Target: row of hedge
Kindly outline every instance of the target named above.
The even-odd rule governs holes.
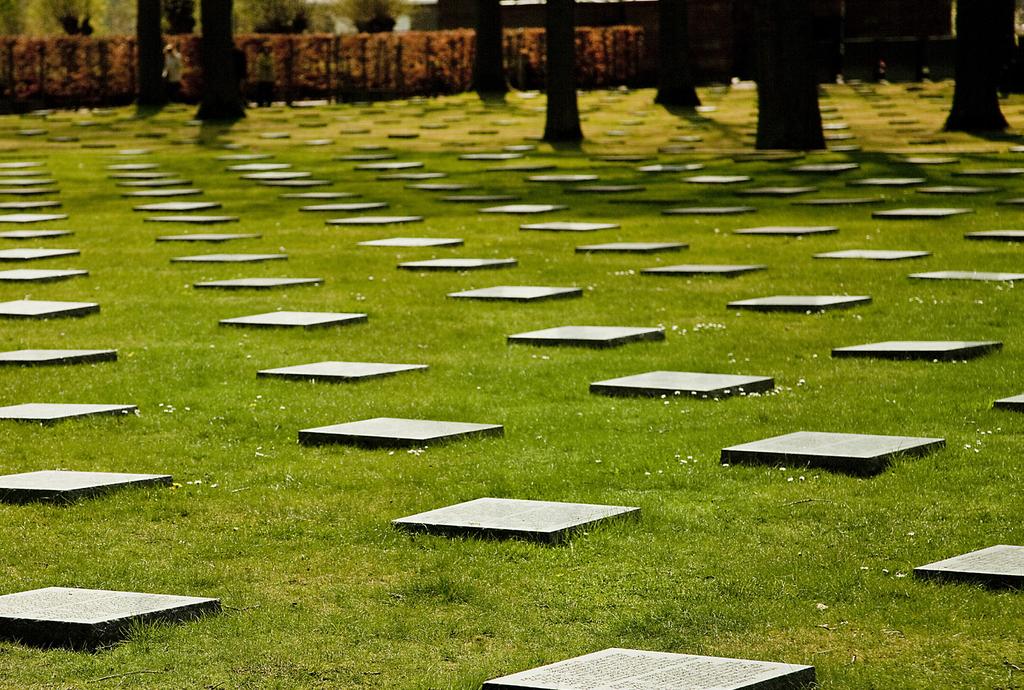
[[[327,34],[278,35],[239,35],[235,42],[245,52],[251,70],[261,49],[268,45],[274,57],[277,97],[290,99],[383,96],[396,97],[458,93],[470,89],[475,42],[474,31],[467,30],[338,36]],[[128,103],[135,97],[137,53],[134,37],[66,37],[38,38],[10,36],[0,38],[0,91],[9,101],[57,106]],[[643,28],[631,26],[577,28],[576,41],[578,79],[581,88],[596,88],[635,83],[641,76],[644,41]],[[545,31],[530,28],[505,31],[505,63],[511,85],[521,89],[538,89],[544,85]],[[168,37],[182,53],[185,65],[181,94],[188,100],[197,100],[202,90],[198,35]]]

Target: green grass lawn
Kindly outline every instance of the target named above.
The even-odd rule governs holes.
[[[230,129],[190,124],[192,109],[177,107],[140,120],[132,110],[0,118],[4,160],[40,160],[58,181],[66,220],[37,227],[73,229],[73,237],[1,245],[79,248],[82,256],[34,262],[32,268],[87,268],[91,275],[56,284],[0,284],[0,301],[25,298],[100,302],[101,314],[75,319],[0,322],[0,348],[117,348],[117,363],[0,369],[0,402],[136,403],[139,417],[69,421],[55,426],[0,423],[1,473],[53,468],[174,474],[174,489],[130,490],[69,506],[1,506],[0,593],[65,586],[220,597],[226,611],[186,625],[138,628],[126,643],[94,654],[0,644],[0,687],[314,687],[472,690],[488,679],[612,646],[816,665],[821,688],[1019,688],[1024,686],[1024,599],[1019,592],[915,581],[913,567],[994,544],[1024,544],[1024,416],[992,409],[992,400],[1024,392],[1024,318],[1018,286],[1008,283],[912,281],[908,273],[933,270],[1024,271],[1024,245],[963,240],[965,231],[1024,227],[1020,209],[995,202],[1024,194],[1021,177],[976,180],[951,176],[959,168],[1021,166],[1008,141],[938,134],[952,88],[946,83],[918,92],[879,86],[896,110],[845,87],[830,87],[822,103],[833,105],[864,151],[808,155],[806,161],[856,161],[862,168],[839,175],[793,175],[790,162],[733,162],[732,154],[750,150],[756,107],[753,91],[701,91],[714,112],[676,116],[652,105],[653,92],[582,94],[587,140],[579,151],[539,144],[522,162],[554,163],[560,172],[596,171],[604,183],[644,183],[647,191],[624,195],[569,194],[564,185],[529,183],[524,173],[482,172],[497,163],[459,161],[458,153],[499,150],[542,132],[542,100],[510,96],[507,105],[484,108],[470,95],[427,101],[255,111]],[[389,520],[483,496],[639,506],[642,517],[591,530],[562,546],[404,535]],[[798,430],[945,437],[947,448],[867,479],[802,468],[720,466],[720,448]],[[346,214],[304,213],[279,190],[242,180],[217,159],[231,141],[391,207],[378,213],[424,215],[424,224],[336,229],[323,221]],[[147,222],[122,198],[105,165],[149,160],[188,179],[242,222],[203,229]],[[297,445],[298,429],[379,416],[501,423],[506,436],[396,451]],[[379,144],[484,193],[513,193],[532,203],[565,203],[571,209],[538,217],[493,216],[332,160],[363,144]],[[591,396],[589,382],[659,369],[775,376],[774,393],[719,401]],[[893,339],[1002,340],[1004,350],[964,364],[831,359],[830,348]],[[562,325],[665,326],[666,341],[605,350],[508,346],[506,335]],[[256,379],[256,370],[332,359],[428,364],[431,369],[352,385]],[[697,134],[694,151],[658,155],[658,162],[703,162],[707,174],[750,174],[751,184],[713,187],[684,184],[683,173],[644,175],[632,163],[595,161],[598,154],[656,153],[671,137]],[[868,294],[872,305],[823,314],[761,314],[728,310],[727,301],[777,294]],[[218,320],[274,310],[366,311],[367,324],[311,331],[219,327]],[[583,287],[583,298],[524,304],[448,300],[448,292],[504,284]],[[744,186],[818,185],[818,196],[885,196],[884,205],[825,208],[792,205],[792,199],[737,197]],[[929,197],[908,188],[847,188],[851,178],[910,175],[938,184],[985,184],[1002,191],[973,197]],[[449,256],[519,259],[515,269],[457,273],[397,271],[398,261]],[[768,270],[731,279],[642,276],[640,269],[677,263],[765,263]],[[324,285],[265,291],[195,290],[195,281],[251,276],[323,277]],[[683,241],[691,246],[681,253],[580,255],[575,245],[613,241]],[[940,221],[872,221],[871,210],[906,206],[970,206],[976,213]],[[172,257],[206,252],[280,252],[289,260],[244,266],[171,264]],[[662,217],[663,203],[620,203],[626,199],[677,200],[679,206],[754,204],[758,213],[731,217]],[[816,252],[853,248],[929,250],[929,258],[891,262],[816,260]],[[837,225],[838,234],[802,239],[738,236],[731,230],[759,225]],[[400,235],[465,238],[459,248],[397,249],[358,246],[356,242]],[[263,238],[216,245],[154,243],[156,235],[190,232],[260,232]],[[548,220],[612,221],[622,228],[592,233],[520,232],[518,223]],[[898,160],[905,153],[955,153],[957,165],[913,166]],[[1019,127],[1024,103],[1016,96],[1003,109]],[[119,148],[152,148],[147,156],[118,156]],[[49,130],[43,137],[16,136],[30,126]],[[82,149],[82,142],[111,142],[116,149]],[[80,143],[49,143],[54,135],[78,136]],[[910,140],[937,136],[943,144],[911,145]],[[260,139],[269,131],[290,132],[289,139]],[[395,132],[420,132],[417,139],[388,139]]]

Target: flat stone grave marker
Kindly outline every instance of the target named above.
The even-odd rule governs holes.
[[[639,516],[640,509],[635,507],[583,504],[499,498],[481,498],[393,520],[392,524],[401,530],[453,537],[517,538],[552,543],[562,543],[574,533],[592,525],[628,516]]]
[[[0,250],[0,262],[21,262],[79,255],[80,251],[76,249],[25,248],[27,249],[10,249]]]
[[[275,140],[280,139],[286,139],[291,137],[291,134],[288,132],[266,132],[258,134],[261,139]]]
[[[13,214],[0,214],[0,223],[10,223],[23,224],[52,221],[57,220],[67,220],[68,214],[53,214],[15,213]]]
[[[774,390],[774,379],[770,377],[672,371],[654,371],[590,383],[590,392],[616,396],[668,396],[685,394],[695,397],[716,399]]]
[[[332,219],[325,221],[329,225],[391,225],[421,222],[425,219],[421,216],[356,216],[356,217]]]
[[[135,180],[119,181],[116,186],[127,188],[155,188],[184,187],[192,184],[191,180],[179,178],[167,179],[145,180]]]
[[[286,254],[245,254],[216,253],[210,254],[175,257],[171,259],[171,262],[178,263],[248,263],[269,261],[276,260],[285,260],[288,258]]]
[[[54,270],[30,269],[0,270],[0,282],[51,282],[63,280],[75,277],[84,276],[88,275],[88,271],[80,269]]]
[[[548,174],[546,175],[532,175],[527,177],[527,181],[543,183],[575,183],[597,181],[600,177],[595,174]]]
[[[871,177],[848,181],[846,185],[853,186],[870,186],[893,187],[904,187],[917,185],[926,182],[926,178],[916,177]]]
[[[684,177],[682,181],[692,184],[717,185],[725,185],[749,182],[753,179],[749,176],[743,175],[699,175],[695,176]]]
[[[0,365],[47,365],[88,363],[106,361],[117,361],[117,351],[109,349],[81,349],[77,350],[65,349],[25,349],[13,351],[0,352]]]
[[[218,156],[216,160],[225,162],[236,161],[248,161],[265,160],[273,158],[273,154],[257,153],[238,153],[236,154],[226,154]]]
[[[502,166],[494,166],[485,168],[484,172],[517,172],[522,173],[541,172],[556,169],[556,165],[548,163],[519,163],[515,164],[509,164]]]
[[[321,192],[310,192],[284,193],[279,196],[283,199],[310,200],[322,200],[326,201],[349,198],[353,198],[361,196],[360,194],[351,192],[334,192],[325,191]]]
[[[451,246],[460,246],[464,244],[463,240],[459,238],[438,238],[416,237],[395,237],[389,238],[359,242],[359,246],[394,247],[417,248]]]
[[[893,209],[873,212],[872,217],[878,219],[910,220],[911,219],[940,219],[963,214],[973,213],[973,209],[959,208],[936,208],[909,208]]]
[[[257,376],[263,378],[279,378],[289,380],[304,380],[338,382],[353,382],[388,376],[403,372],[429,369],[427,365],[359,362],[325,361],[308,364],[268,369],[258,371]]]
[[[159,171],[151,170],[147,171],[133,170],[135,171],[120,172],[109,174],[107,178],[115,180],[149,180],[170,178],[175,176],[175,173],[167,171]]]
[[[45,164],[41,162],[35,161],[6,161],[4,162],[0,162],[0,169],[5,170],[23,170],[41,167]]]
[[[736,191],[737,195],[752,196],[781,197],[786,197],[818,192],[820,188],[811,186],[765,186],[745,189]]]
[[[725,448],[721,452],[721,462],[732,464],[753,464],[792,467],[814,467],[862,475],[876,474],[884,470],[896,456],[903,454],[917,456],[926,454],[944,447],[946,441],[941,438],[928,438],[838,433],[801,431]]]
[[[998,588],[1024,588],[1024,546],[1016,545],[995,545],[915,568],[914,573],[918,578],[964,583],[975,583]]]
[[[976,240],[985,240],[1009,242],[1024,242],[1024,230],[994,230],[990,231],[983,231],[973,232],[965,234],[965,239]]]
[[[48,178],[36,177],[30,177],[26,178],[4,178],[1,184],[11,187],[38,187],[56,184],[56,180]]]
[[[446,441],[481,435],[503,436],[504,430],[503,425],[380,417],[353,422],[300,430],[298,436],[300,443],[306,445],[318,445],[332,443],[341,443],[373,448],[378,447],[393,447],[420,446],[431,442]]]
[[[59,189],[55,188],[41,187],[22,187],[20,188],[0,188],[0,195],[24,197],[50,195],[59,193]]]
[[[285,170],[290,169],[293,165],[285,163],[245,163],[241,164],[228,166],[227,170],[233,172],[267,172]]]
[[[58,587],[50,587],[0,596],[0,635],[6,639],[43,647],[96,648],[124,640],[134,625],[154,623],[177,623],[192,620],[220,610],[219,599]]]
[[[72,231],[62,230],[18,230],[14,231],[9,231],[0,233],[0,239],[22,240],[39,239],[47,239],[72,235]]]
[[[88,472],[52,470],[30,472],[0,476],[0,502],[18,504],[36,502],[67,503],[129,487],[150,486],[169,486],[173,482],[170,475],[113,473],[109,472]]]
[[[442,201],[453,203],[495,203],[499,202],[516,201],[522,197],[506,194],[491,194],[487,195],[481,194],[465,194],[463,195],[450,195],[442,197]]]
[[[517,260],[512,258],[498,259],[472,258],[452,258],[433,259],[400,263],[397,268],[408,270],[460,271],[495,268],[511,268],[517,266]]]
[[[685,164],[655,164],[639,166],[635,169],[639,172],[654,174],[672,173],[679,172],[691,172],[704,169],[704,164],[698,163],[689,163]]]
[[[1024,174],[1024,168],[1016,167],[1008,168],[974,169],[965,169],[951,172],[953,176],[964,177],[1010,177]]]
[[[239,221],[238,216],[216,215],[169,215],[167,216],[152,216],[144,218],[144,222],[178,223],[187,223],[205,225],[219,224]]]
[[[941,186],[921,187],[915,190],[915,193],[937,195],[968,195],[987,194],[1000,191],[1000,188],[994,187],[968,186],[962,185],[939,185]]]
[[[190,212],[215,209],[221,208],[221,203],[209,201],[194,202],[170,201],[172,202],[164,202],[140,205],[133,207],[133,210],[139,212]]]
[[[618,327],[596,326],[563,326],[516,334],[507,337],[508,344],[548,345],[553,346],[577,346],[597,348],[609,348],[640,341],[660,341],[665,339],[664,329],[660,327]]]
[[[220,325],[225,325],[249,327],[288,327],[311,328],[362,323],[367,322],[367,315],[362,313],[306,312],[302,311],[277,311],[247,316],[224,319],[220,321]]]
[[[669,251],[672,252],[687,249],[688,245],[684,243],[672,242],[615,242],[580,246],[575,249],[576,253],[639,253],[643,254]]]
[[[527,302],[566,298],[582,297],[583,293],[582,289],[570,287],[512,286],[496,286],[492,287],[449,293],[447,297],[454,298],[495,301],[506,301]]]
[[[921,360],[958,361],[971,359],[1002,349],[1002,343],[997,341],[886,341],[861,345],[836,348],[832,350],[832,357],[855,358],[871,358],[895,360]]]
[[[847,308],[868,304],[872,301],[870,296],[853,296],[835,295],[823,296],[801,295],[781,295],[775,296],[734,301],[727,304],[728,308],[743,309],[766,312],[794,312],[805,313]]]
[[[280,188],[306,188],[328,186],[332,184],[330,180],[322,179],[305,178],[303,179],[289,179],[281,180],[265,179],[257,181],[260,186]]]
[[[556,204],[512,204],[479,209],[479,213],[522,215],[532,215],[569,209],[568,206]]]
[[[684,276],[709,275],[728,277],[733,277],[756,271],[764,270],[768,267],[762,264],[752,265],[729,265],[707,264],[682,264],[678,265],[661,266],[642,269],[641,274],[648,275]]]
[[[1018,395],[996,400],[994,404],[995,408],[1010,410],[1020,412],[1024,412],[1024,394]]]
[[[1024,280],[1024,273],[992,272],[970,271],[935,271],[911,274],[909,277],[913,279],[940,280],[960,280],[983,281],[1008,282]]]
[[[638,690],[751,690],[809,690],[816,685],[815,667],[759,661],[611,648],[485,682],[481,690],[594,690],[598,688],[634,688]]]
[[[61,202],[53,200],[40,200],[38,201],[8,201],[0,202],[0,210],[24,211],[28,211],[47,208],[57,208],[62,206]]]
[[[814,258],[823,259],[855,259],[889,261],[919,258],[930,256],[932,252],[912,250],[875,250],[851,249],[813,254]]]
[[[792,236],[798,237],[803,236],[814,235],[835,234],[839,229],[835,226],[763,226],[733,230],[733,234],[740,235]]]
[[[152,189],[124,192],[120,195],[125,198],[166,198],[186,196],[195,196],[203,194],[203,190],[195,188],[161,188],[159,189]]]
[[[746,206],[725,206],[715,207],[702,206],[698,207],[680,207],[661,210],[663,215],[735,215],[753,213],[757,211],[756,207]]]
[[[359,164],[355,166],[355,170],[368,171],[392,171],[418,169],[424,167],[424,163],[415,161],[386,161],[384,162],[375,162]]]
[[[795,173],[820,174],[833,174],[845,172],[857,169],[860,167],[858,163],[847,162],[849,163],[807,163],[795,166],[789,168],[789,171]]]
[[[390,180],[399,180],[410,181],[436,179],[448,177],[448,173],[436,172],[407,172],[403,173],[393,173],[377,176],[377,180],[385,181]]]
[[[299,210],[303,212],[357,212],[387,208],[389,203],[383,202],[355,202],[351,203],[342,203],[322,204],[301,206]]]
[[[323,283],[323,278],[242,278],[236,279],[209,281],[194,284],[193,288],[230,289],[268,289],[281,287],[319,285]]]
[[[95,303],[34,300],[24,299],[0,303],[0,318],[41,319],[64,317],[77,317],[99,312],[99,305]]]
[[[959,159],[954,157],[938,156],[909,156],[898,159],[898,162],[914,165],[945,165],[958,163]],[[912,122],[908,124],[914,124]]]
[[[882,197],[838,197],[836,198],[819,198],[798,200],[791,203],[794,205],[817,206],[826,206],[867,205],[881,203],[885,201]]]
[[[415,183],[406,185],[406,189],[413,189],[422,191],[441,192],[453,192],[476,188],[476,186],[472,185],[456,183]]]
[[[99,415],[124,415],[137,412],[137,407],[133,405],[83,404],[27,403],[0,407],[0,419],[6,420],[25,421],[45,423],[51,423],[68,419]]]
[[[246,180],[261,181],[288,181],[312,177],[312,173],[307,171],[268,171],[264,172],[247,173],[242,175],[241,178]]]
[[[219,243],[233,240],[252,239],[257,239],[261,238],[261,234],[247,233],[193,233],[189,234],[157,236],[156,242],[204,242]]]
[[[519,229],[523,231],[573,232],[590,232],[604,230],[617,229],[621,225],[614,223],[582,222],[559,221],[557,222],[551,222],[527,224],[520,225]]]
[[[1024,205],[1024,197],[1015,198],[1003,199],[997,202],[1001,205],[1005,205],[1016,206]]]
[[[503,161],[519,159],[524,157],[523,153],[513,152],[502,152],[498,153],[468,153],[459,155],[459,160],[474,161]]]
[[[615,194],[641,192],[646,190],[646,186],[631,184],[607,185],[581,185],[567,188],[566,191],[570,193]]]

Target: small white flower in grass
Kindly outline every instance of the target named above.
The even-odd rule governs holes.
[[[824,611],[829,609],[829,606],[823,603],[817,603],[815,608],[819,611]]]

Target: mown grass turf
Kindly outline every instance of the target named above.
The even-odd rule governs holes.
[[[1006,142],[943,134],[946,144],[910,145],[909,139],[935,136],[948,103],[949,84],[919,92],[879,87],[896,111],[848,88],[830,88],[824,103],[834,105],[865,151],[808,155],[807,161],[854,160],[862,169],[836,176],[788,174],[789,162],[732,162],[731,153],[749,149],[756,108],[752,91],[702,91],[717,112],[681,116],[652,106],[652,92],[584,94],[587,141],[580,150],[539,146],[525,161],[555,163],[561,172],[597,171],[603,183],[641,182],[648,190],[632,195],[569,194],[564,186],[524,182],[525,174],[481,172],[496,163],[458,161],[458,152],[495,150],[541,132],[540,99],[511,98],[506,106],[484,108],[471,96],[420,102],[256,111],[229,129],[188,123],[192,110],[178,107],[138,120],[130,110],[1,118],[6,160],[40,159],[58,181],[69,220],[41,227],[74,229],[69,238],[3,246],[80,247],[83,255],[33,265],[90,269],[90,277],[43,285],[1,285],[0,299],[98,300],[99,316],[0,325],[2,348],[117,347],[118,363],[0,370],[0,402],[104,402],[139,404],[140,417],[73,421],[48,428],[4,422],[0,431],[0,471],[55,469],[174,473],[176,489],[127,491],[72,506],[0,506],[5,537],[0,566],[0,593],[57,585],[221,597],[225,613],[182,626],[138,629],[126,643],[94,655],[0,644],[0,685],[8,687],[341,687],[470,690],[486,679],[611,646],[815,664],[822,688],[1011,688],[1024,682],[1021,593],[915,581],[912,567],[997,543],[1022,544],[1024,417],[991,409],[992,400],[1024,391],[1024,316],[1013,284],[911,281],[910,272],[949,269],[1022,271],[1021,246],[963,240],[967,231],[1020,227],[1020,210],[995,201],[1024,194],[1019,178],[974,181],[1004,190],[979,197],[928,197],[907,189],[846,187],[856,177],[917,175],[935,184],[963,184],[955,169],[1020,165]],[[402,535],[388,521],[482,495],[640,506],[642,518],[592,530],[563,547]],[[798,429],[946,437],[947,449],[867,479],[798,468],[721,467],[720,448]],[[153,238],[191,228],[146,223],[107,175],[106,164],[142,160],[180,174],[243,221],[210,231],[263,233],[262,239],[218,245],[156,244]],[[302,213],[277,190],[242,181],[217,160],[229,140],[335,182],[334,187],[427,219],[423,224],[376,228],[327,228],[328,214]],[[296,445],[298,429],[376,416],[503,423],[506,437],[395,451]],[[514,193],[533,203],[566,203],[571,210],[539,217],[490,216],[332,160],[362,144],[378,144],[487,193]],[[610,398],[588,394],[589,382],[656,369],[775,375],[775,393],[721,401]],[[891,339],[1002,339],[1004,350],[965,364],[832,360],[830,348]],[[569,324],[665,326],[668,340],[608,350],[508,346],[507,334]],[[256,370],[328,359],[429,364],[429,370],[349,386],[256,379]],[[704,136],[693,151],[658,155],[659,162],[703,162],[709,174],[750,174],[749,185],[710,187],[682,184],[683,174],[643,175],[633,164],[595,161],[597,153],[650,153],[685,133]],[[870,294],[872,305],[820,315],[735,313],[727,301],[773,294]],[[276,309],[368,312],[366,325],[308,331],[235,329],[217,321]],[[584,286],[585,297],[529,305],[448,300],[447,292],[502,284]],[[878,207],[803,208],[786,199],[738,197],[737,188],[812,183],[823,196],[885,196]],[[516,269],[449,274],[396,271],[398,261],[446,256],[517,258]],[[640,268],[676,263],[767,263],[769,270],[732,279],[640,276]],[[194,281],[249,276],[324,277],[323,287],[229,292],[192,289]],[[658,203],[618,203],[632,197],[701,205],[755,204],[759,213],[733,217],[663,217]],[[578,255],[576,244],[627,241],[688,241],[685,252],[647,255]],[[247,266],[170,264],[171,257],[208,252],[288,252],[288,261]],[[872,208],[970,205],[975,214],[941,221],[874,221]],[[848,248],[926,249],[931,258],[893,262],[815,260],[813,253]],[[464,248],[416,249],[359,248],[357,241],[398,235],[465,237]],[[838,235],[797,239],[733,236],[742,226],[837,224]],[[553,219],[618,221],[622,229],[584,234],[520,232],[517,224]],[[33,125],[117,148],[93,149],[15,135]],[[957,152],[957,165],[916,166],[899,163],[899,152]],[[922,132],[905,132],[888,121],[918,118]],[[1015,123],[1022,113],[1016,98],[1004,106]],[[118,149],[152,148],[145,156],[118,156]],[[291,139],[261,140],[266,131],[289,131]],[[387,139],[393,132],[420,132],[418,139]],[[332,138],[330,146],[303,146],[313,138]]]

